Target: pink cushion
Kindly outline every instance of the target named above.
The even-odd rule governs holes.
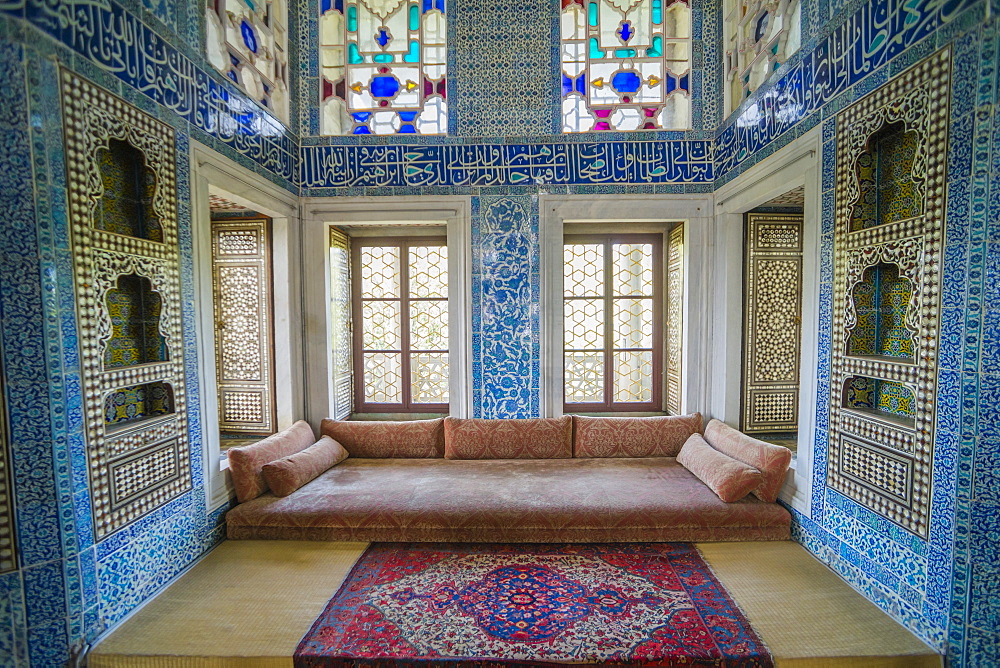
[[[718,420],[712,419],[705,428],[705,439],[715,449],[731,457],[756,468],[761,472],[763,477],[761,483],[753,492],[759,498],[768,502],[775,502],[785,479],[791,460],[791,451],[787,448],[764,442],[746,435]]]
[[[572,457],[572,417],[566,416],[559,418],[521,419],[460,419],[449,417],[445,418],[445,458],[450,459],[555,459]]]
[[[684,444],[677,458],[678,462],[690,471],[716,493],[723,502],[730,503],[745,497],[761,484],[762,476],[760,471],[714,449],[706,442],[700,434],[692,434]]]
[[[238,501],[242,503],[258,497],[270,488],[262,474],[262,467],[272,461],[303,450],[315,442],[315,436],[309,424],[304,421],[298,421],[289,428],[251,445],[231,448],[227,452],[229,466]]]
[[[349,457],[349,453],[336,441],[324,435],[320,440],[306,449],[264,465],[261,471],[272,492],[277,496],[287,496],[321,474]]]
[[[363,458],[441,458],[444,453],[444,418],[429,420],[401,421],[340,421],[329,419],[322,420],[320,434],[328,436],[342,444],[352,457]]]
[[[601,457],[641,457],[664,456],[676,457],[682,446],[691,434],[700,433],[702,428],[702,417],[700,413],[693,413],[688,415],[647,417],[595,417],[573,416],[574,430],[574,458]]]

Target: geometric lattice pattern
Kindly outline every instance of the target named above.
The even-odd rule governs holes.
[[[747,213],[746,217],[747,239],[745,255],[745,297],[743,361],[743,391],[741,397],[741,428],[744,432],[793,431],[797,428],[797,403],[800,350],[802,283],[802,215]]]
[[[691,11],[687,0],[563,0],[561,20],[562,46],[561,50],[563,111],[563,132],[573,132],[654,129],[686,129],[690,127],[691,85]]]
[[[870,485],[904,501],[908,499],[910,488],[910,478],[912,474],[912,461],[881,450],[869,443],[868,444],[844,435],[842,442],[842,472],[846,475],[852,477],[865,484]]]
[[[421,2],[404,2],[400,0],[323,0],[320,4],[319,51],[321,72],[320,133],[326,135],[444,134],[447,129],[447,69],[445,0],[425,0]]]
[[[762,84],[793,54],[798,50],[800,43],[800,0],[723,0],[724,64],[726,115],[734,110]]]
[[[353,369],[351,319],[351,287],[349,238],[339,229],[331,227],[329,232],[330,254],[330,301],[332,373],[333,397],[332,418],[343,421],[349,417],[353,407],[353,394],[352,375]]]
[[[270,220],[266,218],[212,221],[212,266],[217,389],[219,394],[220,432],[270,435],[276,431],[276,409],[274,397],[272,291],[270,243]]]
[[[62,70],[61,79],[72,244],[91,501],[97,539],[101,539],[191,488],[191,482],[181,321],[175,173],[176,163],[173,129],[69,71]],[[123,220],[108,225],[108,211],[125,216],[141,216],[143,220]],[[133,175],[139,181],[108,178],[113,173]],[[136,187],[156,183],[136,198]],[[117,156],[129,159],[115,167],[108,166]],[[117,184],[124,183],[124,193],[115,190]]]
[[[395,411],[406,412],[447,410],[449,402],[448,254],[446,240],[437,237],[387,240],[354,240],[352,251],[352,283],[355,293],[353,308],[354,323],[355,363],[355,411]]]
[[[667,237],[665,320],[665,391],[664,410],[673,415],[681,414],[682,401],[681,397],[683,358],[684,255],[684,223],[678,223],[672,228]]]
[[[942,50],[927,58],[841,112],[837,117],[836,209],[831,386],[843,389],[831,394],[827,485],[918,535],[928,534],[937,370],[941,249],[943,237],[950,67],[950,50]]]
[[[660,248],[663,238],[658,235],[605,235],[598,237],[566,237],[564,247],[564,398],[566,410],[649,410],[659,406],[660,309]]]

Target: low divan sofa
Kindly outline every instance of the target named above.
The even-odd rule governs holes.
[[[693,415],[640,418],[566,417],[528,420],[442,419],[401,422],[322,420],[320,441],[305,421],[253,445],[229,450],[228,456],[239,503],[225,515],[229,539],[289,539],[351,541],[496,542],[634,542],[788,540],[791,514],[775,501],[792,456],[789,450],[753,439],[715,419],[702,431],[702,415]]]

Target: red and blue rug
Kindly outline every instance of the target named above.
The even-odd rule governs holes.
[[[414,667],[589,665],[597,663],[639,666],[713,666],[731,668],[772,667],[768,650],[691,544],[532,545],[383,543],[370,546],[296,649],[295,666]]]

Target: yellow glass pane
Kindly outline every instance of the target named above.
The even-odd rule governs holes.
[[[640,299],[630,298],[614,298],[613,303],[613,329],[612,333],[613,347],[617,349],[638,348],[653,348],[653,300],[649,298]]]
[[[402,389],[401,354],[397,353],[364,353],[364,396],[366,402],[375,403],[400,403],[402,399]]]
[[[361,297],[367,299],[396,298],[400,297],[400,249],[396,247],[362,247],[360,251]]]
[[[448,350],[448,304],[444,301],[416,301],[410,303],[410,347],[415,350]]]
[[[623,243],[612,245],[612,269],[613,273],[612,282],[613,294],[617,296],[653,296],[653,270],[652,244],[630,244]]]
[[[613,401],[622,403],[643,402],[652,401],[652,352],[647,350],[642,352],[618,352],[613,354]]]
[[[564,303],[564,341],[566,349],[602,349],[604,345],[604,301],[600,299],[567,299]]]
[[[367,301],[362,303],[362,345],[365,350],[400,350],[400,302]]]
[[[409,248],[408,255],[409,281],[409,294],[411,298],[448,298],[448,275],[447,271],[448,261],[447,246],[440,246],[414,246]]]
[[[575,296],[602,296],[604,289],[604,247],[600,244],[565,244],[564,249],[564,295],[568,297]]]

